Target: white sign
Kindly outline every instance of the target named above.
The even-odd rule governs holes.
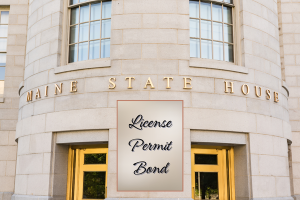
[[[183,191],[183,101],[118,101],[118,131],[117,135],[118,145],[118,191]]]

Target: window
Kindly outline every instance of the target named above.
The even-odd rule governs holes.
[[[232,11],[233,3],[232,5],[232,0],[214,1],[190,1],[190,57],[202,58],[234,62],[233,28]]]
[[[95,1],[88,3],[83,3],[88,0],[71,0],[70,5],[70,14],[71,12],[70,21],[69,48],[69,63],[80,61],[102,58],[110,57],[110,47],[111,25],[111,1]]]
[[[0,94],[1,96],[4,92],[4,87],[5,69],[6,63],[7,45],[8,27],[9,16],[9,12],[8,9],[1,9],[0,7]]]

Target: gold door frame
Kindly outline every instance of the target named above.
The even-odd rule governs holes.
[[[191,177],[192,183],[192,198],[195,199],[195,172],[218,172],[218,176],[219,198],[221,200],[235,200],[235,190],[234,167],[234,147],[210,146],[196,145],[192,145],[191,152],[191,171],[192,179]],[[207,154],[218,155],[217,159],[217,165],[195,164],[195,154]]]
[[[106,173],[105,176],[105,199],[107,196],[107,174],[108,152],[108,145],[95,145],[91,146],[70,146],[69,149],[68,162],[67,191],[66,200],[82,200],[83,198],[83,176],[84,172],[89,171],[93,172],[97,171],[101,172],[101,171]],[[84,154],[97,154],[99,153],[105,153],[106,155],[106,164],[92,164],[84,165]],[[86,199],[84,200],[88,200],[90,199]]]

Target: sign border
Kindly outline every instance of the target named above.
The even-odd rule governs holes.
[[[184,190],[184,100],[117,100],[117,107],[116,105],[117,111],[117,116],[116,123],[117,131],[116,140],[117,148],[116,146],[117,152],[117,160],[116,164],[117,170],[117,179],[116,184],[117,192],[183,192]],[[182,103],[182,189],[180,190],[119,190],[118,185],[118,102],[120,101],[181,101]]]

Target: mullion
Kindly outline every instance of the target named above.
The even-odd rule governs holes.
[[[81,6],[79,6],[79,13],[78,18],[79,16],[78,21],[78,33],[77,38],[78,36],[77,40],[78,38],[77,43],[78,43],[77,46],[77,56],[76,61],[78,61],[79,55],[79,40],[80,34],[79,36],[80,31],[79,33],[80,27],[80,20]]]
[[[201,41],[202,43],[201,36],[202,36],[201,33],[201,4],[200,0],[199,1],[199,39],[200,37],[199,44],[200,53],[199,57],[201,58],[202,57],[201,52],[202,54]]]
[[[103,7],[102,9],[103,5],[103,3],[101,0],[100,13],[100,34],[99,32],[100,36],[99,49],[99,58],[101,58],[101,52],[102,38],[101,40],[102,34],[102,11]]]
[[[90,53],[89,55],[90,47],[90,35],[91,21],[91,2],[89,5],[89,23],[88,21],[89,25],[88,38],[88,54],[87,58],[89,58],[86,60],[89,60]]]

